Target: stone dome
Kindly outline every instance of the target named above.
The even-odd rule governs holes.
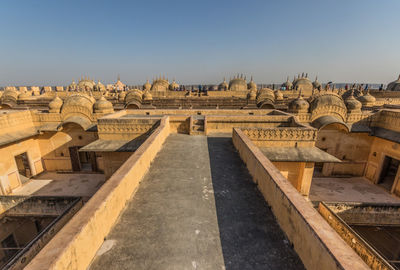
[[[385,90],[392,91],[400,91],[400,74],[397,80],[392,82],[387,85],[387,89]]]
[[[283,94],[280,90],[276,90],[274,93],[275,97],[275,100],[280,101],[282,101],[284,99]]]
[[[173,81],[169,86],[169,90],[175,90],[179,88],[179,84],[176,83],[174,79]]]
[[[30,98],[32,96],[30,92],[26,91],[18,95],[18,100],[26,100]]]
[[[257,89],[253,87],[251,88],[250,89],[250,90],[248,94],[248,98],[251,100],[256,100],[257,94]]]
[[[68,97],[64,100],[64,104],[63,109],[65,108],[72,107],[83,107],[91,111],[92,111],[94,102],[93,99],[93,97],[87,96],[89,95],[82,93],[78,92]]]
[[[94,81],[88,78],[82,78],[78,83],[78,88],[81,90],[93,90],[96,84]]]
[[[10,101],[16,102],[18,98],[19,94],[20,93],[16,91],[15,88],[6,88],[6,89],[3,93],[2,98],[3,102]]]
[[[252,76],[251,79],[247,86],[249,90],[250,89],[257,89],[257,84],[254,82]]]
[[[63,104],[63,103],[62,99],[57,96],[48,104],[49,108],[49,112],[52,113],[59,113],[61,108]]]
[[[244,91],[248,90],[246,81],[241,74],[241,77],[237,76],[230,80],[228,89],[231,91]]]
[[[218,85],[218,90],[223,91],[229,90],[228,89],[229,85],[228,84],[226,81],[225,77],[224,80],[224,81]]]
[[[305,101],[301,95],[301,93],[300,91],[298,98],[295,99],[290,102],[288,106],[288,111],[294,113],[307,113],[310,106],[310,105],[306,100]]]
[[[143,94],[143,100],[147,101],[152,100],[152,96],[149,90],[145,90]]]
[[[118,100],[122,102],[124,101],[127,94],[125,91],[121,91],[123,92],[118,93]],[[139,89],[138,91],[140,91]]]
[[[125,84],[121,82],[120,77],[118,74],[117,82],[114,84],[114,88],[117,90],[122,90],[124,89],[126,85]]]
[[[345,104],[347,108],[348,112],[361,112],[362,104],[362,103],[355,98],[352,91],[348,97],[346,98],[345,103]]]
[[[76,90],[77,86],[77,85],[74,80],[73,80],[71,84],[66,88],[70,91]]]
[[[269,100],[272,104],[275,100],[275,97],[274,90],[273,90],[269,88],[263,88],[259,90],[256,97],[257,103],[258,104],[262,103],[264,101]]]
[[[159,77],[161,78],[157,78],[159,79],[154,80],[151,88],[152,91],[165,91],[169,89],[169,83],[167,79]]]
[[[312,114],[312,120],[313,120],[320,116],[325,115],[334,115],[338,116],[344,121],[346,118],[347,108],[341,96],[333,92],[328,91],[311,97],[310,102],[310,111]]]
[[[99,91],[105,91],[106,89],[105,85],[103,84],[99,81],[98,81],[96,85],[96,90]]]
[[[111,102],[107,100],[106,99],[103,95],[99,100],[97,100],[93,106],[95,114],[96,113],[113,113],[114,111],[113,106]]]
[[[149,82],[149,81],[148,79],[144,85],[143,84],[143,89],[146,90],[150,90],[152,86]]]
[[[285,87],[286,90],[290,90],[294,87],[293,86],[292,82],[289,81],[289,77],[288,76],[286,82],[282,84],[282,87]]]
[[[125,97],[125,103],[127,104],[134,100],[138,101],[140,103],[142,101],[142,97],[143,95],[142,91],[137,89],[133,89],[128,91]]]
[[[360,101],[363,107],[365,106],[367,107],[374,106],[375,102],[376,102],[376,98],[371,95],[370,94],[368,89],[366,93],[367,94],[358,97],[357,100]]]
[[[40,91],[39,87],[35,86],[33,86],[31,87],[32,95],[35,96],[39,96],[40,95]]]
[[[313,86],[312,82],[306,77],[302,77],[298,79],[297,79],[293,85],[293,88],[299,90],[312,90]]]
[[[312,82],[313,88],[318,89],[322,88],[321,87],[321,85],[318,80],[318,78],[317,76],[314,82]]]

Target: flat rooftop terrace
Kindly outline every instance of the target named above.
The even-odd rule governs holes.
[[[172,134],[167,139],[140,185],[136,193],[126,207],[119,220],[109,234],[91,265],[90,269],[241,269],[304,269],[303,264],[280,228],[271,210],[258,190],[240,157],[233,146],[231,137],[192,136],[180,134]]]
[[[84,201],[88,200],[102,185],[105,181],[105,177],[104,174],[80,173],[67,173],[45,172],[32,179],[24,185],[14,190],[13,195],[32,196],[73,196],[82,197]]]
[[[370,181],[362,177],[313,177],[309,198],[313,202],[325,201],[330,202],[350,202],[393,203],[400,203],[400,199],[383,188],[370,182]]]

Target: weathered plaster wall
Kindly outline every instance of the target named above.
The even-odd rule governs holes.
[[[17,165],[14,157],[25,152],[27,153],[29,164],[33,176],[43,171],[40,148],[37,139],[31,138],[10,144],[0,147],[0,177],[1,185],[0,194],[6,195],[10,193],[14,189],[20,186],[21,182],[18,171]]]
[[[308,196],[310,190],[312,179],[314,168],[314,163],[310,162],[271,162],[291,184],[303,195]]]
[[[334,175],[344,175],[363,176],[371,146],[373,138],[366,133],[349,133],[343,130],[339,130],[335,128],[326,127],[319,131],[316,146],[343,161],[340,163],[325,163],[322,172],[325,176]]]
[[[105,180],[111,177],[118,169],[124,163],[125,163],[132,154],[132,152],[102,152],[102,157],[105,165],[106,164],[108,165],[104,167]]]
[[[41,251],[30,263],[25,269],[28,270],[55,269],[59,270],[66,269],[86,269],[90,263],[96,252],[103,242],[127,202],[134,193],[144,175],[146,174],[150,164],[160,149],[170,132],[169,127],[169,121],[168,117],[164,117],[159,126],[139,148],[111,177],[70,221]]]
[[[38,137],[38,140],[45,168],[48,171],[71,171],[72,167],[70,158],[69,147],[76,146],[82,147],[96,140],[98,135],[94,132],[85,132],[80,126],[73,124],[66,124],[62,131],[56,132],[46,132],[42,135]],[[99,167],[103,167],[102,163]]]
[[[323,219],[310,203],[306,201],[292,185],[249,139],[244,134],[240,129],[234,129],[232,140],[241,157],[248,167],[249,171],[268,204],[269,204],[281,227],[289,239],[293,244],[295,250],[302,260],[307,269],[322,269],[326,270],[333,269],[369,269],[367,265],[358,256]]]
[[[382,168],[385,156],[388,156],[400,160],[400,144],[383,139],[375,137],[374,136],[370,152],[368,156],[368,162],[366,167],[365,174],[366,178],[370,180],[376,184],[378,183]],[[396,195],[400,195],[400,187],[399,178],[400,176],[398,171],[395,181],[393,189],[392,190]]]

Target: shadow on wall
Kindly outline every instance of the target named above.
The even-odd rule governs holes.
[[[42,153],[42,158],[44,165],[46,171],[73,171],[71,156],[71,152],[69,148],[74,147],[76,148],[76,155],[78,155],[77,150],[81,147],[86,145],[94,141],[98,138],[96,132],[86,132],[80,125],[73,123],[68,123],[63,125],[63,130],[56,132],[49,132],[42,135],[38,138]],[[101,166],[97,170],[102,171],[102,164],[96,164]]]
[[[272,212],[254,183],[250,174],[234,148],[231,137],[208,137],[208,146],[212,178],[221,243],[226,270],[240,269],[304,269],[302,262],[290,245],[276,221]]]

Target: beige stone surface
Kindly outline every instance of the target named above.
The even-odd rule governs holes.
[[[142,145],[113,175],[96,193],[59,233],[53,238],[25,268],[27,270],[40,269],[86,269],[120,214],[127,201],[134,193],[138,185],[142,178],[146,173],[152,161],[170,133],[168,117],[164,117],[160,125],[146,141]]]
[[[306,268],[318,270],[323,269],[370,269],[361,259],[340,237],[319,214],[278,170],[262,153],[240,129],[234,129],[233,136],[233,142],[242,159],[246,164],[249,171],[261,192],[273,211],[281,227],[289,239],[293,244],[295,250],[302,260]]]
[[[322,177],[324,178],[313,177],[309,198],[312,201],[342,202],[365,202],[388,203],[400,203],[400,198],[388,192],[383,188],[370,182],[370,181],[362,177],[343,177],[339,178],[331,177]]]
[[[87,198],[91,197],[105,182],[105,178],[104,174],[80,173],[66,173],[46,172],[31,180],[20,188],[14,190],[13,195],[24,195],[47,196],[81,196]]]

